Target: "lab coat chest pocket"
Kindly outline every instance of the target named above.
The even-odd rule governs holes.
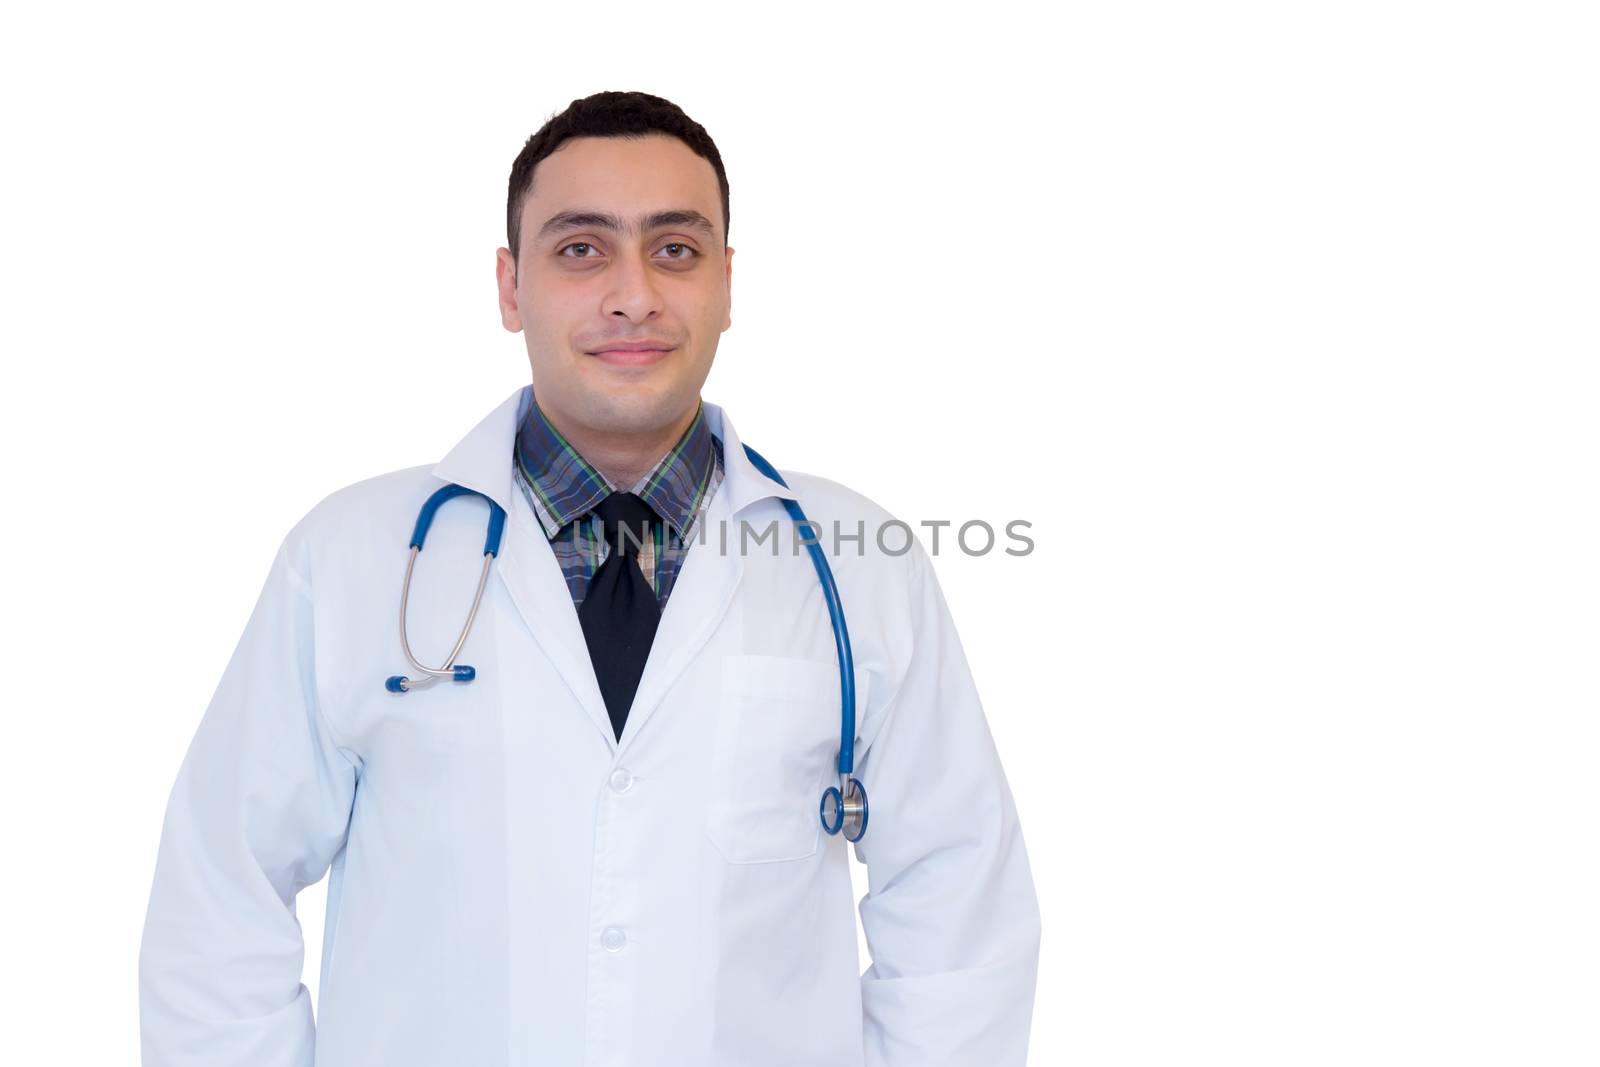
[[[733,655],[723,658],[707,833],[725,860],[735,863],[755,863],[802,859],[816,854],[821,833],[818,809],[823,788],[836,776],[839,723],[839,678],[836,664],[768,655]]]

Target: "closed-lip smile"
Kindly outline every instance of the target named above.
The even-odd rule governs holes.
[[[608,342],[601,347],[588,353],[608,363],[629,366],[636,366],[652,363],[662,358],[675,347],[667,342],[645,339],[641,340]]]

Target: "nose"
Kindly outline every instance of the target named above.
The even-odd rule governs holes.
[[[616,267],[611,273],[613,284],[605,299],[602,313],[621,315],[633,321],[642,321],[661,309],[661,299],[650,266],[644,259],[631,255],[619,256]]]

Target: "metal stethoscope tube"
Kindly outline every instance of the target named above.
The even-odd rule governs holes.
[[[384,687],[395,694],[426,688],[445,678],[458,682],[471,682],[477,674],[472,666],[454,663],[465,643],[479,609],[493,559],[498,554],[506,516],[500,505],[482,493],[451,483],[432,494],[424,504],[414,530],[401,593],[399,613],[399,631],[402,648],[408,662],[424,676],[416,679],[398,675],[387,678]],[[430,668],[421,663],[410,649],[407,630],[407,612],[410,586],[417,557],[421,552],[434,515],[444,502],[465,493],[485,499],[491,509],[482,567],[472,603],[464,626],[450,654],[440,668]]]
[[[407,612],[409,588],[420,547],[412,546],[410,551],[401,593],[399,617],[399,630],[402,649],[409,663],[426,677],[413,680],[402,676],[397,681],[400,691],[409,691],[426,688],[445,678],[460,681],[470,681],[475,675],[475,669],[467,665],[455,666],[455,660],[462,650],[476,617],[487,582],[494,556],[490,553],[485,554],[472,604],[458,639],[442,666],[438,668],[427,667],[418,660],[410,648],[407,631]]]

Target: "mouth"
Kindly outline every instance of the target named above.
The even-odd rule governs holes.
[[[676,346],[623,344],[618,346],[591,351],[588,354],[610,365],[630,367],[648,366],[664,359]]]

